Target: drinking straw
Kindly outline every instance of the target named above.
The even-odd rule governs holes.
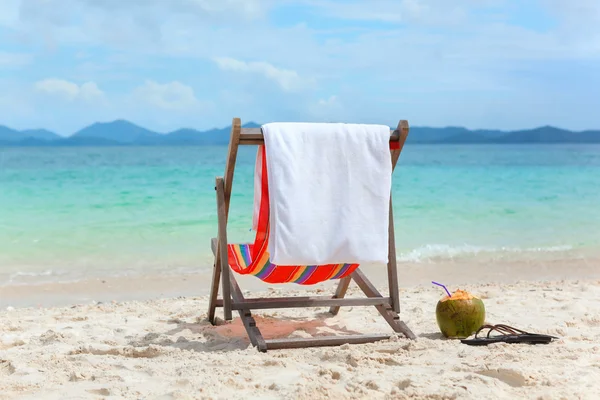
[[[439,286],[443,288],[444,288],[444,289],[450,298],[452,296],[450,292],[448,290],[445,285],[438,283],[434,281],[432,281],[432,284]]]

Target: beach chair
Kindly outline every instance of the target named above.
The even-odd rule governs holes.
[[[273,349],[295,348],[366,343],[389,339],[392,334],[374,334],[335,336],[319,336],[311,338],[290,338],[265,340],[252,315],[251,310],[290,308],[329,307],[329,312],[336,316],[341,306],[374,306],[394,331],[414,340],[415,335],[399,317],[400,307],[392,207],[392,200],[390,195],[388,260],[387,269],[389,296],[383,296],[367,278],[357,264],[347,264],[316,266],[276,266],[270,263],[265,249],[268,238],[269,221],[259,218],[255,244],[229,244],[227,238],[227,221],[237,154],[240,145],[261,145],[265,142],[260,128],[242,128],[240,118],[233,118],[232,126],[224,177],[216,177],[216,185],[218,220],[218,237],[211,240],[211,247],[215,258],[209,304],[208,319],[214,326],[216,307],[222,307],[224,311],[224,320],[232,321],[232,312],[237,311],[253,346],[263,352]],[[260,298],[244,298],[233,272],[253,275],[268,283],[280,283],[291,282],[308,285],[332,279],[339,279],[336,292],[331,296]],[[409,131],[408,122],[401,120],[395,130],[390,131],[390,151],[393,169],[398,160]],[[367,297],[344,298],[352,279]],[[257,257],[253,260],[248,258],[250,253]],[[220,284],[222,296],[218,298]]]

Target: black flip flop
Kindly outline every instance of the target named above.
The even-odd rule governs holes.
[[[475,334],[474,339],[463,339],[460,341],[464,344],[478,346],[487,345],[493,343],[508,343],[513,344],[517,343],[538,344],[548,344],[554,339],[560,339],[557,337],[542,334],[530,333],[507,325],[499,324],[497,325],[483,325]],[[479,333],[485,329],[490,329],[485,337],[478,337]],[[501,335],[490,336],[492,331],[498,331]]]

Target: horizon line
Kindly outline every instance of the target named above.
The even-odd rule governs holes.
[[[182,127],[171,130],[165,132],[152,129],[127,119],[123,118],[117,118],[106,121],[96,121],[88,124],[70,134],[62,134],[47,128],[40,127],[34,128],[16,129],[4,124],[0,123],[0,127],[4,127],[10,130],[15,131],[20,133],[28,131],[44,130],[57,135],[63,138],[68,138],[73,136],[82,130],[97,124],[102,124],[106,125],[118,122],[124,122],[161,135],[167,135],[177,131],[186,129],[193,130],[200,132],[230,128],[233,125],[229,124],[221,127],[213,127],[205,129],[181,126]],[[580,130],[573,130],[552,125],[541,125],[530,128],[519,128],[510,130],[494,128],[468,128],[464,126],[451,125],[441,126],[416,125],[411,126],[409,120],[409,128],[446,129],[456,128],[457,129],[464,129],[470,131],[494,131],[506,133],[510,133],[518,131],[529,131],[544,128],[551,128],[576,133],[595,131],[600,131],[600,128],[591,128]],[[251,120],[242,124],[242,126],[249,124],[264,125]],[[302,121],[289,121],[292,122],[304,122]]]

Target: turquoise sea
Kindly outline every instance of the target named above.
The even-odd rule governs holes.
[[[0,148],[0,285],[63,281],[126,274],[169,274],[190,273],[211,268],[210,238],[216,235],[216,207],[214,177],[223,173],[227,147],[124,147],[120,148]],[[600,146],[586,145],[406,145],[394,176],[393,188],[398,256],[401,262],[434,263],[457,258],[468,260],[484,257],[500,262],[522,262],[525,269],[531,259],[564,259],[594,256],[600,252]],[[253,168],[256,148],[241,148],[234,181],[229,234],[232,240],[251,240]]]

